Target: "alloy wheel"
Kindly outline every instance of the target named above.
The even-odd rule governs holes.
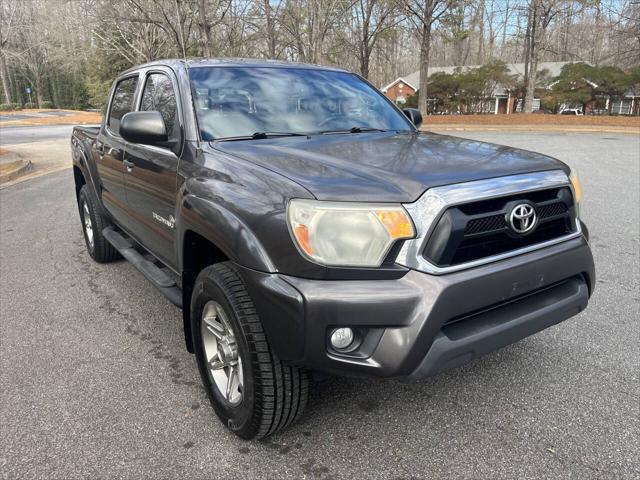
[[[238,347],[235,336],[223,307],[218,302],[210,301],[204,307],[202,316],[201,327],[203,346],[209,374],[215,385],[224,399],[232,406],[236,406],[241,403],[243,390],[243,379],[242,362],[238,352]]]

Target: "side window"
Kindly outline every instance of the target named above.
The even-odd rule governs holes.
[[[114,133],[118,134],[119,132],[120,121],[124,115],[133,110],[133,102],[138,80],[138,77],[132,77],[121,80],[116,86],[116,89],[113,97],[109,115],[108,124],[110,128]]]
[[[143,93],[140,109],[142,111],[150,111],[154,110],[160,112],[164,120],[169,139],[177,140],[180,134],[176,99],[171,80],[168,76],[160,73],[152,73],[147,78]]]

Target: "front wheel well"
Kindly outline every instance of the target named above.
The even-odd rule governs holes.
[[[74,165],[73,168],[73,172],[75,184],[76,198],[78,198],[82,186],[86,184],[86,181],[82,172],[80,168]]]
[[[206,238],[193,231],[186,231],[184,237],[183,245],[182,292],[183,300],[182,304],[183,320],[185,339],[187,349],[190,353],[194,353],[191,329],[190,312],[190,305],[193,288],[196,279],[199,273],[205,268],[211,265],[229,260],[226,254],[213,243]]]

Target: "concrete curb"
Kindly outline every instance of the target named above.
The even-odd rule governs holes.
[[[11,156],[11,160],[3,163],[11,163],[10,168],[8,168],[6,172],[0,175],[0,185],[4,184],[16,179],[30,171],[32,168],[32,163],[30,160],[26,160],[22,159],[20,155],[13,152],[8,153],[10,154],[6,154]]]

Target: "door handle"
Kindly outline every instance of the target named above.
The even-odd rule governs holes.
[[[104,156],[104,152],[105,144],[101,142],[97,141],[96,144],[96,150],[97,152],[101,157]]]
[[[132,162],[128,160],[124,160],[123,163],[126,168],[127,172],[130,173],[133,169],[135,166],[136,165]]]

